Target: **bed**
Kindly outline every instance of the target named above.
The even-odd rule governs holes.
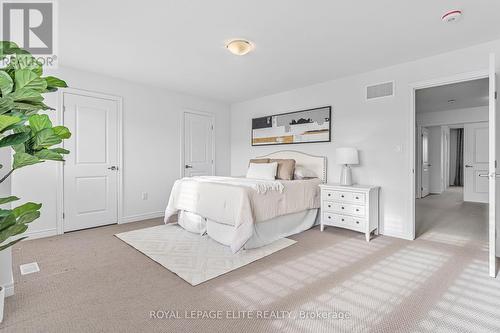
[[[165,223],[177,223],[189,231],[207,235],[222,244],[229,246],[234,253],[243,248],[248,249],[266,245],[278,239],[305,231],[316,224],[320,203],[319,184],[326,183],[326,157],[311,155],[295,151],[279,151],[263,156],[256,157],[256,159],[294,159],[296,168],[306,168],[314,177],[297,180],[271,180],[249,179],[242,177],[224,177],[204,176],[178,179],[174,184],[165,213]]]

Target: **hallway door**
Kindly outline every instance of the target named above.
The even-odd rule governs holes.
[[[469,123],[464,126],[464,162],[465,166],[464,171],[464,201],[487,203],[489,188],[488,182],[489,144],[489,127],[488,122],[481,122],[479,123]]]

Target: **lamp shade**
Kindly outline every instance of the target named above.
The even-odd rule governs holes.
[[[345,148],[337,148],[336,151],[336,160],[337,164],[341,164],[354,165],[359,164],[358,152],[357,149],[348,147],[343,147]]]

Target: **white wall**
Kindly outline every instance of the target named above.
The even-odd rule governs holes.
[[[361,165],[353,170],[355,180],[359,183],[381,185],[380,213],[381,217],[381,231],[388,235],[410,238],[413,231],[411,220],[411,206],[412,198],[410,177],[414,166],[410,164],[409,146],[412,141],[410,135],[411,83],[421,82],[468,72],[488,69],[488,54],[493,51],[500,56],[500,40],[493,42],[394,66],[362,74],[323,83],[243,102],[232,105],[231,122],[231,174],[236,175],[244,174],[249,158],[280,149],[295,149],[328,157],[328,176],[331,181],[337,181],[340,171],[339,166],[335,164],[335,148],[341,146],[354,146],[360,150]],[[333,141],[329,143],[281,146],[251,147],[250,142],[251,119],[255,117],[310,108],[325,105],[331,105],[333,110]],[[365,85],[395,80],[395,97],[366,102],[365,98]]]
[[[61,67],[55,74],[68,82],[69,87],[116,95],[123,97],[123,154],[124,164],[122,168],[124,181],[123,212],[124,221],[139,220],[156,216],[162,216],[173,182],[180,177],[180,129],[182,110],[189,109],[214,113],[216,117],[216,175],[228,175],[230,170],[230,157],[229,106],[219,102],[185,95],[158,88],[149,87],[92,73]],[[29,232],[34,236],[44,236],[54,234],[56,230],[57,197],[56,184],[58,163],[49,162],[19,170],[14,175],[12,185],[13,193],[27,200],[43,203],[42,217],[31,225]],[[57,107],[58,94],[47,94],[46,103],[53,107]],[[148,200],[142,200],[141,192],[148,192]],[[53,121],[56,121],[56,111],[50,112]]]
[[[436,112],[416,113],[416,119],[417,125],[422,126],[452,125],[468,123],[488,121],[488,106],[479,107],[442,111]]]
[[[439,194],[443,192],[442,183],[442,159],[441,155],[442,151],[442,131],[440,126],[434,126],[432,127],[427,127],[429,132],[429,163],[431,164],[429,176],[430,180],[429,192],[435,194]]]

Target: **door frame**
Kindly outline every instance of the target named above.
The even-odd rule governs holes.
[[[185,140],[185,114],[189,113],[209,117],[211,118],[213,126],[212,135],[212,155],[213,159],[212,168],[212,175],[215,175],[216,167],[216,128],[217,130],[216,123],[216,119],[215,114],[211,113],[212,112],[199,111],[191,109],[183,109],[181,113],[180,126],[180,178],[184,178],[185,160],[185,152],[184,148]]]
[[[117,191],[117,224],[125,223],[123,221],[123,98],[120,96],[108,94],[92,91],[74,88],[63,88],[58,91],[58,104],[56,113],[56,117],[58,125],[64,125],[64,94],[70,94],[103,99],[114,101],[117,103],[117,137],[118,150],[117,163],[118,168]],[[56,206],[57,216],[57,234],[64,234],[64,220],[63,216],[64,210],[64,167],[63,163],[57,163],[57,202]]]
[[[410,134],[409,155],[410,166],[409,175],[410,188],[409,197],[410,206],[408,219],[411,225],[408,238],[412,240],[416,239],[415,211],[416,201],[415,197],[416,189],[416,139],[416,91],[422,89],[469,81],[480,79],[484,79],[489,77],[489,69],[477,71],[462,73],[450,76],[424,81],[416,82],[409,84],[410,94],[410,109],[408,129]]]

